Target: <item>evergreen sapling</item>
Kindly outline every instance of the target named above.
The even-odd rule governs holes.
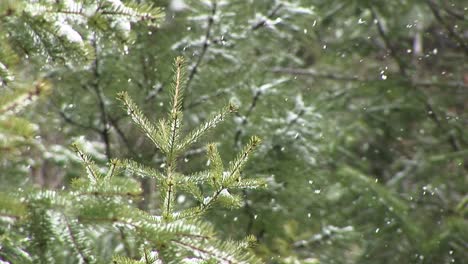
[[[182,108],[184,77],[185,72],[183,59],[179,57],[175,62],[174,82],[171,91],[172,97],[168,116],[155,124],[148,120],[126,92],[122,92],[117,95],[132,120],[151,141],[165,156],[164,171],[159,171],[145,166],[131,160],[112,160],[106,174],[101,174],[98,169],[85,153],[76,145],[75,148],[85,166],[88,178],[76,181],[74,187],[78,192],[92,195],[106,201],[105,208],[100,207],[104,204],[93,199],[89,201],[101,212],[95,215],[96,210],[92,210],[93,214],[80,215],[81,219],[93,223],[104,220],[121,226],[137,238],[143,256],[139,262],[126,257],[114,257],[114,263],[163,263],[256,263],[260,261],[245,251],[250,244],[252,238],[239,242],[217,240],[212,226],[200,217],[217,204],[230,208],[242,206],[242,198],[235,194],[236,190],[252,189],[264,186],[264,181],[256,179],[242,179],[241,171],[247,161],[248,157],[261,141],[258,137],[252,137],[245,147],[226,169],[225,168],[215,143],[208,144],[207,149],[209,164],[208,170],[185,176],[177,171],[178,159],[188,147],[200,140],[203,135],[223,121],[228,115],[237,109],[231,103],[214,115],[207,121],[186,135],[181,133],[183,127]],[[114,176],[121,172],[125,172],[129,175],[154,178],[160,190],[160,214],[154,215],[135,208],[121,198],[138,196],[142,191],[132,178]],[[176,196],[182,192],[191,195],[197,202],[196,206],[186,209],[178,209],[175,203]],[[83,205],[83,209],[91,207]]]

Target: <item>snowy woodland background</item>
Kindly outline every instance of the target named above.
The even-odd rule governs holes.
[[[468,3],[462,0],[289,0],[230,1],[226,0],[0,0],[0,263],[113,263],[166,263],[466,263],[468,256]],[[184,56],[186,63],[183,102],[175,107],[183,113],[182,134],[197,128],[229,103],[239,108],[203,138],[178,154],[176,170],[184,175],[213,168],[224,180],[226,172],[216,162],[234,160],[227,171],[247,181],[228,192],[215,178],[189,177],[172,201],[176,209],[203,208],[203,214],[194,213],[194,222],[182,222],[164,209],[162,197],[172,183],[162,176],[141,177],[127,168],[122,174],[85,183],[92,159],[97,173],[106,173],[115,159],[132,160],[155,174],[166,171],[171,158],[153,144],[116,97],[125,90],[146,117],[154,123],[174,108],[174,58]],[[239,171],[231,170],[237,156],[243,162],[243,150],[250,158]],[[227,203],[211,206],[210,198],[221,196]],[[214,196],[197,198],[199,193],[214,191]],[[263,142],[257,146],[254,136],[259,136]],[[80,159],[80,152],[89,155],[89,159]],[[243,146],[256,146],[254,153]],[[244,241],[234,245],[225,241]],[[77,154],[71,144],[79,146]]]

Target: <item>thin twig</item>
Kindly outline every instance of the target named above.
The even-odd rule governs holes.
[[[244,116],[242,116],[238,113],[235,114],[242,119],[240,126],[243,126],[247,124],[248,122],[248,118],[251,114],[257,103],[262,93],[260,92],[262,91],[256,91],[254,96],[253,97],[250,105],[249,108]],[[240,145],[240,140],[242,133],[242,129],[243,128],[239,127],[235,134],[234,141],[235,147],[239,147]]]
[[[234,139],[234,146],[238,148],[240,147],[240,143],[242,134],[242,126],[244,126],[248,123],[248,119],[251,114],[256,106],[259,99],[261,95],[261,91],[256,91],[255,95],[253,97],[250,105],[246,113],[243,117],[241,116],[237,113],[236,114],[242,118],[242,122],[241,122],[240,126],[236,132]],[[255,215],[254,215],[252,207],[249,205],[248,200],[247,198],[248,194],[247,190],[242,190],[242,191],[244,198],[244,209],[246,212],[248,216],[249,221],[247,225],[247,230],[246,228],[247,233],[250,233],[253,226],[253,223],[255,219]]]
[[[120,236],[122,240],[124,247],[124,249],[128,257],[132,257],[131,251],[130,249],[131,247],[129,243],[126,235],[124,231],[122,226],[120,226],[116,228],[119,230]]]
[[[94,127],[89,125],[85,125],[78,122],[74,120],[70,117],[66,115],[64,111],[59,110],[59,114],[65,122],[66,122],[72,125],[80,128],[90,130],[99,133],[100,131],[100,130]]]
[[[110,123],[117,133],[117,134],[121,139],[129,151],[129,152],[133,154],[133,156],[137,156],[137,154],[134,150],[131,143],[130,142],[123,131],[118,124],[119,120],[119,118],[114,118],[110,116],[108,118]]]
[[[214,17],[216,13],[217,9],[217,3],[213,0],[211,14],[208,18],[206,31],[204,40],[200,56],[198,58],[194,66],[191,70],[188,77],[186,85],[186,89],[188,93],[189,92],[190,86],[194,78],[207,51],[210,44],[210,42],[212,27],[214,23]]]
[[[105,151],[107,159],[110,160],[111,158],[110,140],[109,133],[108,115],[104,101],[102,90],[100,86],[100,82],[101,76],[100,77],[99,66],[98,51],[96,36],[93,42],[93,46],[95,54],[95,58],[93,66],[93,74],[95,79],[91,86],[96,94],[100,111],[101,117],[101,121],[103,126],[100,134],[104,142],[105,146]]]

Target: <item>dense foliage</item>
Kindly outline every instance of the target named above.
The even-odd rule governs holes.
[[[62,263],[102,261],[128,261],[146,256],[160,259],[141,263],[191,261],[197,264],[197,258],[220,262],[198,253],[178,253],[179,247],[170,243],[177,232],[198,232],[213,239],[211,246],[249,263],[257,258],[266,263],[462,263],[467,259],[468,229],[468,128],[468,75],[466,64],[468,53],[467,5],[461,0],[442,1],[430,0],[415,1],[321,0],[229,1],[220,0],[122,1],[117,0],[17,1],[0,1],[0,260],[13,263],[41,260]],[[224,113],[232,111],[234,118],[210,132],[210,146],[182,141],[176,158],[168,149],[166,132],[174,116],[166,116],[167,108],[185,112],[175,119],[184,124],[179,132],[196,142],[198,133],[213,117],[224,120]],[[242,146],[258,145],[254,134],[264,139],[248,164],[236,173],[238,191],[227,191],[227,186],[205,176],[214,174],[222,179],[233,170],[232,165],[223,167],[220,161],[247,152]],[[188,62],[184,88],[184,100],[174,103],[174,70],[169,66],[176,56],[184,56]],[[250,235],[256,240],[252,255],[239,256],[230,242],[220,242],[216,237],[239,241]],[[167,210],[169,200],[178,209],[189,209],[195,222],[174,222],[180,213]],[[175,196],[167,197],[171,165],[182,183]],[[235,208],[227,210],[211,205],[209,199],[214,195]],[[100,180],[87,179],[81,165],[89,169],[91,159]],[[138,168],[144,168],[156,177],[131,178]],[[86,155],[84,161],[69,147],[74,141]],[[119,97],[129,109],[130,119],[115,97]],[[141,220],[134,227],[117,219]],[[114,167],[126,171],[125,176],[113,176]],[[250,190],[263,182],[267,182],[267,189]],[[141,232],[145,227],[162,233]],[[217,172],[191,175],[208,169]],[[114,192],[127,195],[95,195]],[[200,249],[210,247],[193,241]],[[99,222],[100,217],[116,221]]]

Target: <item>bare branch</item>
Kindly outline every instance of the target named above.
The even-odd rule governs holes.
[[[211,14],[209,17],[207,22],[207,26],[204,40],[200,56],[198,58],[194,66],[191,70],[188,77],[186,87],[187,92],[189,91],[190,87],[196,73],[197,73],[201,63],[207,51],[210,44],[210,42],[212,27],[214,23],[214,17],[216,13],[217,9],[217,5],[215,1],[212,3],[212,7]]]

